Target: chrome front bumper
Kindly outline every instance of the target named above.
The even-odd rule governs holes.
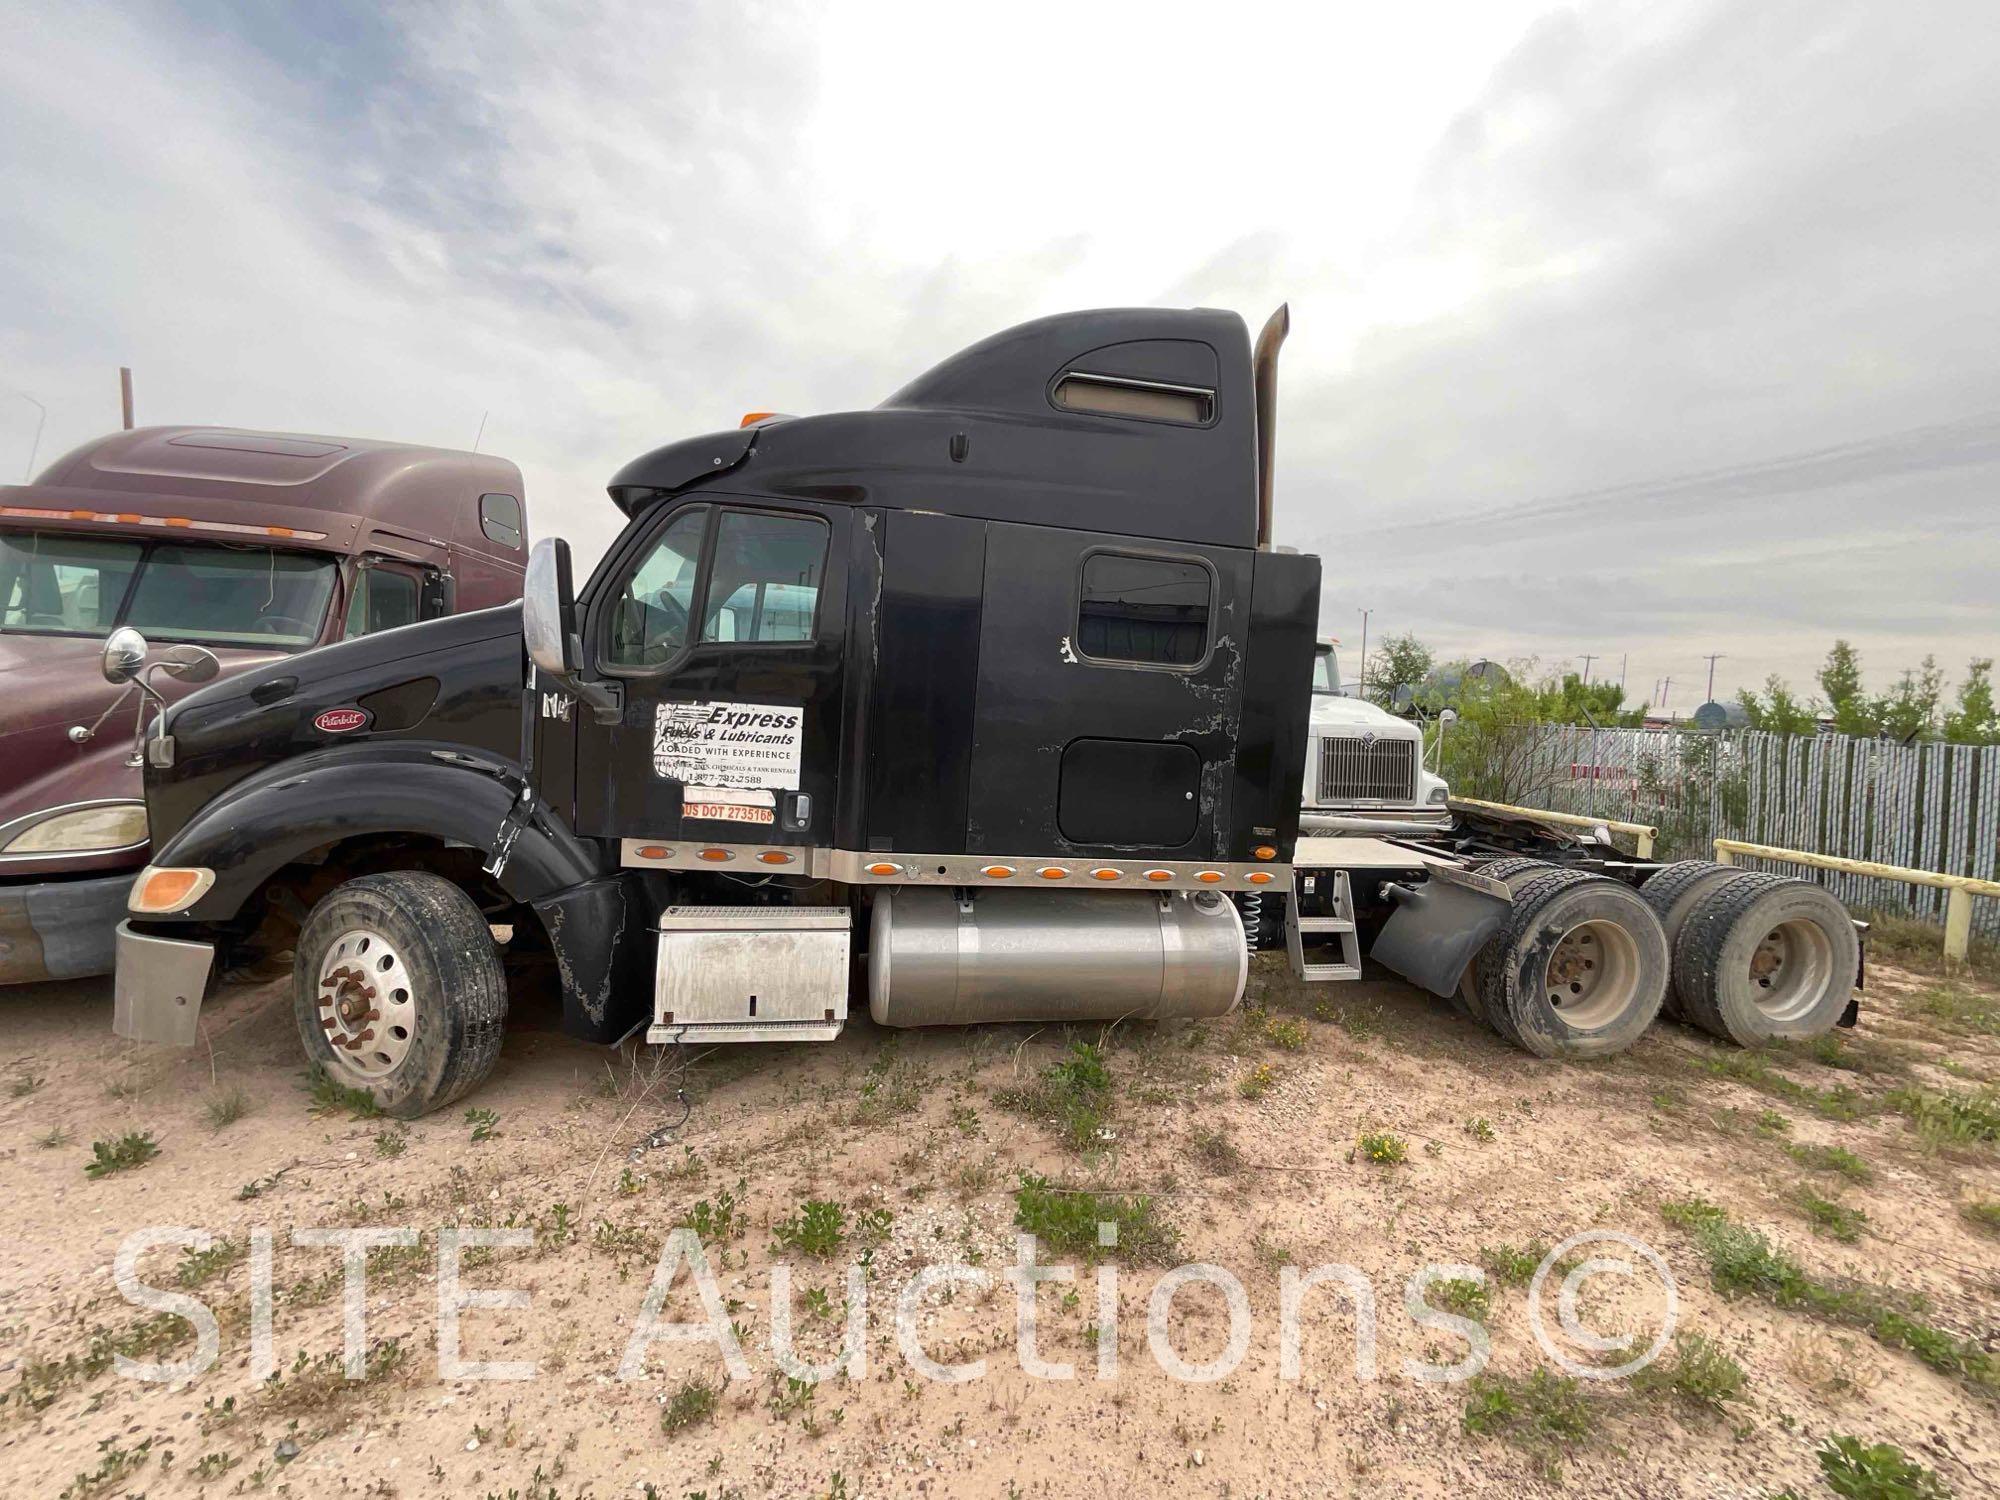
[[[134,931],[127,920],[116,928],[116,966],[114,986],[114,1032],[132,1040],[187,1047],[197,1042],[199,1013],[214,962],[215,946],[205,942],[159,937]]]
[[[124,914],[133,875],[128,871],[99,878],[0,884],[0,985],[79,978],[112,972],[114,957],[114,930]]]

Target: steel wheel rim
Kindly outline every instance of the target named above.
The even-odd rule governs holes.
[[[1552,951],[1544,977],[1543,993],[1558,1017],[1574,1030],[1594,1030],[1608,1024],[1629,1010],[1637,994],[1641,966],[1636,942],[1625,928],[1613,921],[1591,920],[1576,924],[1565,932]]]
[[[365,1082],[378,1082],[393,1073],[407,1057],[416,1033],[417,1013],[411,979],[399,947],[376,929],[357,927],[341,933],[327,946],[320,965],[316,991],[317,1016],[331,1047],[336,1067]]]
[[[1780,1024],[1798,1022],[1813,1013],[1823,996],[1833,969],[1833,948],[1827,934],[1815,923],[1802,919],[1786,920],[1767,930],[1752,952],[1748,967],[1750,995],[1765,1019]]]

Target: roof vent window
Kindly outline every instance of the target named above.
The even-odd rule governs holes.
[[[1054,404],[1065,410],[1198,426],[1207,424],[1214,415],[1214,391],[1202,388],[1164,384],[1076,371],[1061,377],[1053,393]]]

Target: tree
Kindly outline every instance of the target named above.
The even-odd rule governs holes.
[[[1878,731],[1902,743],[1936,736],[1938,724],[1938,711],[1943,694],[1944,678],[1932,655],[1926,655],[1917,671],[1905,670],[1891,692],[1875,700],[1872,706],[1872,717]]]
[[[1953,742],[1969,744],[2000,744],[2000,714],[1996,709],[1991,677],[1993,658],[1971,660],[1967,678],[1959,687],[1956,706],[1944,719],[1944,737]]]
[[[1397,689],[1406,686],[1415,693],[1430,675],[1434,665],[1434,653],[1412,633],[1386,638],[1367,662],[1366,698],[1385,708],[1394,709]]]
[[[1844,641],[1835,641],[1826,655],[1826,664],[1819,669],[1819,690],[1826,695],[1826,711],[1833,716],[1833,727],[1843,734],[1874,734],[1875,726],[1869,722],[1868,697],[1861,689],[1861,653]]]
[[[1809,735],[1817,732],[1818,716],[1813,701],[1797,698],[1779,675],[1771,674],[1767,679],[1764,693],[1761,698],[1755,690],[1745,689],[1738,692],[1737,702],[1746,713],[1753,728],[1785,735]],[[1826,673],[1822,671],[1821,680],[1825,686]],[[1837,650],[1846,643],[1837,643]]]

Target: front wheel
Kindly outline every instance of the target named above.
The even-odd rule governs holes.
[[[504,1027],[506,992],[502,964],[483,915],[462,890],[439,876],[422,871],[361,876],[336,888],[313,908],[297,942],[293,972],[295,1017],[307,1057],[342,1086],[368,1093],[385,1114],[414,1119],[463,1095],[484,1078],[497,1060]]]

